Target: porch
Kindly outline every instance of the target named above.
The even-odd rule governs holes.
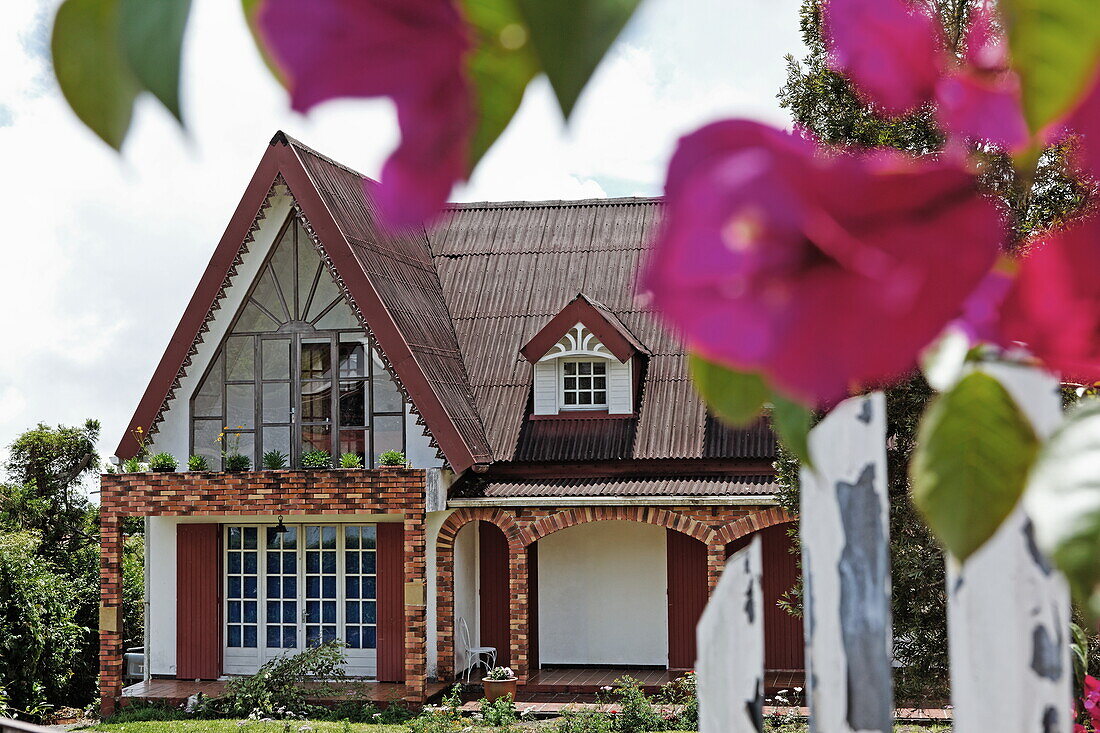
[[[182,705],[190,696],[200,693],[209,697],[219,697],[224,693],[228,680],[213,680],[191,681],[165,678],[141,682],[122,688],[122,706],[136,701],[153,702],[169,705]],[[385,705],[394,702],[399,702],[420,692],[402,683],[393,683],[362,681],[348,681],[328,685],[325,693],[309,697],[310,701],[320,704],[332,704],[351,701]],[[446,682],[426,682],[425,695],[430,699],[450,687]],[[313,687],[321,687],[319,683]]]

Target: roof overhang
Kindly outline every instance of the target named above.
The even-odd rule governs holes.
[[[621,362],[625,362],[637,353],[649,354],[648,350],[627,328],[617,316],[601,303],[589,298],[582,293],[578,295],[571,301],[520,349],[521,355],[533,364],[542,359],[575,324],[581,323],[598,338],[603,345]]]

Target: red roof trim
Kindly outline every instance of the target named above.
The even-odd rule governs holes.
[[[603,345],[622,363],[637,353],[649,354],[648,350],[637,340],[614,314],[603,305],[588,298],[583,294],[579,294],[569,303],[521,348],[520,352],[530,363],[537,363],[577,322],[581,323],[598,337]]]
[[[131,457],[139,448],[133,434],[139,426],[148,433],[213,305],[240,249],[262,208],[273,183],[280,174],[320,239],[356,304],[362,311],[377,341],[453,469],[459,474],[476,462],[473,453],[454,424],[375,289],[360,266],[351,248],[286,136],[280,132],[273,138],[228,225],[165,351],[116,451],[118,457]]]

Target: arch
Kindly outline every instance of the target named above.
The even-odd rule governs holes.
[[[468,523],[474,521],[485,521],[498,527],[508,540],[511,552],[520,551],[526,544],[520,542],[522,531],[512,515],[499,508],[475,508],[465,507],[457,510],[445,520],[439,531],[437,541],[437,547],[442,548],[445,544],[453,548],[455,539],[459,531]]]
[[[757,531],[779,524],[797,521],[797,517],[790,514],[781,507],[774,507],[764,511],[759,511],[740,518],[724,526],[715,533],[715,543],[723,547],[728,544]]]
[[[519,538],[523,546],[527,546],[550,534],[575,525],[600,521],[631,521],[652,524],[674,530],[692,537],[709,546],[715,543],[715,532],[705,524],[685,515],[664,509],[651,507],[589,507],[569,509],[539,519],[522,531]]]

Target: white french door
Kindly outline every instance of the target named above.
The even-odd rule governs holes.
[[[224,673],[229,674],[252,674],[266,661],[336,639],[346,642],[347,675],[372,678],[376,675],[377,609],[376,526],[372,524],[289,524],[280,533],[274,525],[225,526],[223,545],[224,592]]]

